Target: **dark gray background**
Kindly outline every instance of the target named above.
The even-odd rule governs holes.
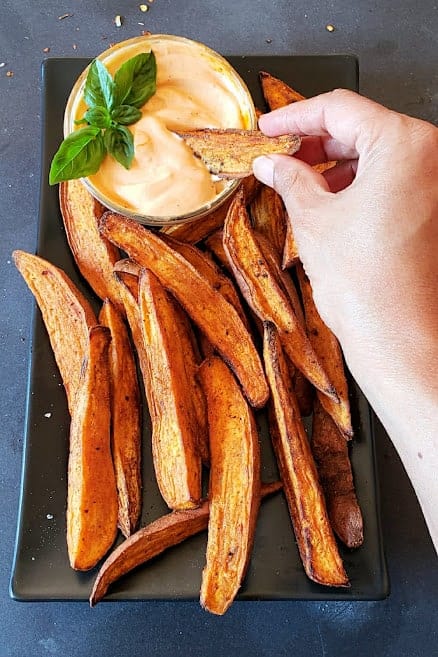
[[[350,53],[359,56],[361,92],[396,109],[429,120],[438,119],[438,11],[436,3],[341,0],[327,3],[280,0],[224,0],[217,2],[155,0],[147,13],[141,13],[136,2],[126,0],[46,2],[2,0],[0,10],[0,76],[0,218],[1,226],[0,289],[1,299],[0,330],[2,387],[0,455],[1,511],[0,615],[2,622],[0,657],[60,655],[69,656],[211,655],[275,655],[368,656],[433,656],[437,650],[437,561],[414,494],[388,438],[381,429],[377,434],[383,529],[392,590],[387,601],[371,603],[236,603],[224,618],[214,618],[201,611],[197,603],[107,603],[91,611],[86,604],[22,604],[8,600],[8,585],[13,549],[19,488],[32,302],[11,263],[12,249],[36,250],[40,149],[40,63],[45,56],[95,56],[112,42],[140,34],[142,29],[179,34],[200,40],[225,54],[307,54]],[[112,22],[117,13],[125,17],[120,30]],[[330,22],[336,29],[331,34],[325,28]],[[74,15],[58,20],[65,12]]]

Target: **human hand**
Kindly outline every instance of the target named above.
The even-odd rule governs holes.
[[[274,156],[259,158],[254,163],[255,176],[281,193],[286,205],[300,256],[313,287],[315,299],[322,316],[342,342],[347,358],[354,358],[357,351],[391,336],[396,340],[401,316],[412,335],[424,320],[424,311],[437,306],[436,291],[438,272],[438,129],[429,124],[391,111],[352,92],[339,90],[288,106],[261,117],[260,129],[268,135],[294,133],[305,136],[297,158]],[[308,165],[328,160],[342,160],[341,164],[321,176]],[[405,336],[399,331],[399,347],[405,349]]]

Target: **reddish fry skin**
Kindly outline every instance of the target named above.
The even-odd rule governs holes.
[[[110,300],[106,298],[99,316],[100,324],[109,328],[111,333],[111,342],[109,352],[109,357],[111,380],[111,443],[117,486],[119,505],[118,524],[124,536],[128,537],[137,527],[141,510],[141,405],[136,366],[126,326],[122,317]]]
[[[299,410],[277,332],[273,324],[265,322],[264,357],[267,375],[271,390],[270,424],[272,440],[297,542],[304,568],[309,578],[318,583],[328,586],[348,586],[348,581],[328,517],[325,502],[307,437],[301,419]]]
[[[328,513],[333,529],[342,542],[350,548],[356,548],[363,544],[363,521],[361,512],[355,493],[352,470],[348,452],[348,446],[344,437],[334,423],[330,416],[324,409],[318,399],[315,399],[311,445],[317,466],[319,475],[326,499]]]
[[[110,585],[132,570],[186,539],[207,529],[209,514],[209,502],[205,499],[197,509],[174,511],[156,520],[145,527],[139,530],[125,541],[112,552],[102,566],[96,578],[90,597],[90,606],[97,604],[105,595]],[[261,486],[262,498],[275,493],[283,488],[281,482],[273,482]]]

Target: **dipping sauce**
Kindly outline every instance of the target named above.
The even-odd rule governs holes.
[[[157,63],[157,91],[141,109],[142,117],[138,122],[129,126],[134,138],[135,157],[129,171],[107,155],[98,172],[87,179],[89,183],[100,195],[100,201],[110,200],[119,207],[119,211],[158,218],[181,217],[207,206],[220,196],[227,197],[227,190],[236,183],[215,179],[187,145],[175,132],[200,128],[250,128],[255,126],[254,110],[248,90],[229,64],[221,57],[203,45],[183,38],[163,35],[132,39],[117,45],[99,57],[113,76],[123,62],[139,53],[153,50]],[[71,119],[81,118],[87,109],[81,94],[72,110]]]

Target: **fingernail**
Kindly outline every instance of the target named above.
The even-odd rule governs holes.
[[[274,168],[274,164],[271,158],[267,156],[260,156],[253,161],[253,171],[255,176],[263,183],[273,188]]]

